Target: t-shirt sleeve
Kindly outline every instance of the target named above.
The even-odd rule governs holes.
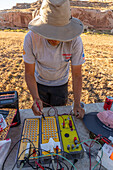
[[[74,65],[80,65],[84,63],[85,61],[85,57],[84,52],[83,45],[81,37],[77,37],[77,39],[73,40],[72,43],[72,53],[71,64]]]
[[[35,57],[33,53],[33,48],[32,39],[29,33],[27,33],[24,40],[23,49],[23,58],[25,62],[31,64],[35,63]]]

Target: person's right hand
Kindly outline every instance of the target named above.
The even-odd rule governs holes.
[[[43,114],[39,111],[38,105],[37,107],[36,101],[39,105],[41,110],[43,109],[43,102],[39,99],[35,99],[33,104],[32,107],[33,112],[35,116],[39,116]]]

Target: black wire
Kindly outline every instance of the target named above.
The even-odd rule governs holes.
[[[29,149],[33,149],[34,148],[36,152],[38,149],[38,153],[37,156],[39,154],[39,150],[47,152],[49,155],[50,153],[50,152],[43,149],[44,150],[34,147],[36,146],[28,148],[27,148],[22,151],[16,161],[14,165],[13,166],[12,170],[14,169],[17,163],[21,156],[25,151]],[[34,154],[34,152],[32,152],[28,157],[29,160],[30,156]],[[26,139],[28,138],[23,138]],[[23,159],[23,161],[24,161],[24,160]]]
[[[100,165],[99,170],[101,170],[102,164],[101,165],[102,161],[102,158],[98,155],[97,155],[100,159]]]
[[[12,170],[14,169],[17,163],[21,156],[26,150],[34,148],[33,146],[29,148],[27,148],[23,150],[17,159],[14,165],[13,166]],[[29,155],[28,158],[29,160],[29,158],[33,153]],[[35,148],[36,149],[40,150],[37,148],[35,147]],[[23,159],[23,161],[24,161],[24,160]]]
[[[52,170],[52,169],[48,167],[43,167],[50,170]]]
[[[57,170],[61,170],[62,166],[61,163],[64,164],[67,169],[68,170],[69,170],[69,169],[68,165],[64,162],[62,160],[58,159],[58,163],[60,167],[61,168]],[[52,160],[50,160],[49,166],[50,168],[50,164],[52,163]],[[56,162],[54,163],[58,164]],[[54,160],[56,161],[56,159]],[[57,154],[57,156],[58,156],[58,155]],[[55,157],[56,157],[56,156],[55,155]],[[66,169],[65,168],[65,170],[66,170]]]
[[[69,170],[69,168],[68,165],[64,162],[62,160],[58,159],[58,162],[61,167],[61,164],[59,162],[60,162],[65,165],[65,167],[67,168],[67,170]],[[59,155],[57,155],[53,157],[55,158],[55,162],[57,158],[57,156],[59,156]],[[51,162],[52,163],[52,160],[50,160],[50,162],[48,162],[50,167]],[[70,155],[69,153],[65,152],[66,153]],[[56,157],[56,158],[55,157]],[[60,158],[61,158],[61,157]],[[49,161],[49,160],[48,161]],[[49,167],[48,168],[49,168]],[[60,170],[60,169],[59,170]]]
[[[29,159],[26,159],[26,161],[31,168],[32,166],[32,169],[37,169],[38,170],[38,167],[33,167],[33,165],[29,163]]]
[[[44,151],[50,154],[51,153],[47,151],[43,149],[43,150]],[[29,155],[29,157],[34,154],[32,153]],[[38,168],[38,164],[37,167],[38,170],[40,167]],[[43,167],[46,168],[50,168],[48,167]],[[38,149],[38,150],[42,150],[42,149]],[[27,164],[32,165],[30,163]],[[32,166],[31,166],[32,168],[34,167]],[[50,170],[52,170],[51,167]]]
[[[75,159],[74,159],[73,165],[75,165],[75,163],[79,160]],[[73,168],[75,167],[71,166],[71,170],[73,170]]]
[[[71,158],[73,161],[75,159],[71,153],[69,151],[69,153],[65,151],[61,151],[65,154],[68,154]],[[68,156],[67,155],[67,157],[68,157]]]
[[[23,150],[17,159],[12,169],[13,170],[16,165],[18,160],[19,160],[21,156],[26,150],[34,148],[36,152],[38,149],[38,153],[39,155],[39,150],[42,150],[42,149],[36,148],[37,147],[33,148],[35,147],[29,147],[31,148],[27,148]],[[30,156],[31,156],[35,153],[33,151],[28,157],[29,160]],[[43,149],[44,150],[42,151],[44,151],[50,154],[51,153]],[[24,160],[23,159],[23,161],[24,161]],[[30,166],[30,163],[29,164]]]
[[[6,157],[2,166],[2,170],[4,170],[4,166],[9,156],[17,144],[21,141],[26,139],[27,140],[31,143],[32,143],[32,144],[34,147],[35,149],[35,145],[34,144],[30,139],[26,138],[21,138],[23,139],[18,140],[15,144],[11,149],[7,156]]]
[[[60,161],[63,165],[64,164],[67,169],[68,170],[69,170],[69,168],[67,164],[59,159],[58,160],[58,164]],[[64,169],[65,169],[65,168],[64,167]]]
[[[13,170],[15,167],[19,159],[20,159],[21,156],[26,150],[34,148],[34,147],[27,148],[23,150],[17,159],[12,169]],[[32,156],[34,153],[33,151],[28,157],[27,159],[26,158],[23,160],[23,163],[25,160],[34,169],[37,169],[33,167],[28,161],[31,155]],[[42,149],[40,149],[35,147],[36,152],[38,150],[38,153],[39,153],[39,150],[42,150]],[[43,149],[43,151],[44,151],[50,154],[51,153]],[[38,149],[36,150],[36,149]]]
[[[31,168],[34,169],[39,169],[40,167],[39,168],[37,164],[37,167],[34,167],[31,163],[30,165],[29,159],[31,155],[33,155],[34,152],[32,153],[27,157],[29,158],[25,158],[23,161],[23,162],[26,161]],[[60,161],[66,168],[68,169],[66,170],[69,170],[69,168],[67,164],[59,159],[58,160],[59,166],[61,167]],[[30,149],[28,148],[24,150],[23,150],[21,154],[19,156],[15,164],[14,165],[12,170],[13,170],[15,166],[17,163],[17,162],[23,153],[28,149]],[[44,168],[52,170],[50,167],[50,163],[52,162],[50,159],[49,167],[45,166],[47,167],[43,166]],[[42,149],[39,149],[35,147],[35,149],[37,151],[36,149],[38,149],[38,152],[39,154],[39,150],[42,150]],[[65,153],[70,155],[72,158],[72,154],[71,156],[70,153],[65,152]],[[30,147],[31,149],[34,148],[34,147]],[[51,153],[47,151],[46,151],[46,152]],[[46,150],[43,150],[44,151]],[[55,155],[55,157],[56,157],[56,156]],[[59,168],[59,170],[60,170],[60,169]]]

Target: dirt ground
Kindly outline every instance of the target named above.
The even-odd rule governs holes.
[[[83,87],[81,101],[87,104],[90,103],[100,102],[104,102],[106,96],[113,96],[113,37],[112,35],[102,34],[85,34],[85,33],[81,35],[83,42],[86,61],[82,68],[83,74]],[[27,88],[24,77],[24,64],[22,56],[23,45],[23,41],[26,33],[18,32],[6,32],[0,31],[0,92],[9,91],[17,91],[19,95],[19,108],[22,109],[26,109],[31,108],[32,104],[32,98]],[[68,105],[72,104],[73,100],[72,81],[71,74],[70,72],[68,89],[69,89]]]

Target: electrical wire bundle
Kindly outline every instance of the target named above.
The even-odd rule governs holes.
[[[40,149],[35,147],[32,141],[26,138],[22,138],[24,139],[21,139],[17,142],[15,144],[10,151],[7,156],[3,164],[2,169],[3,170],[4,170],[4,167],[7,160],[11,153],[15,147],[20,141],[25,139],[28,140],[31,144],[33,146],[29,149],[33,148],[33,152],[26,157],[23,158],[25,159],[21,161],[20,166],[20,170],[27,164],[33,169],[39,170],[37,169],[48,170],[77,170],[77,168],[73,165],[79,160],[77,160],[73,158],[72,157],[73,163],[66,158],[61,155],[57,153],[49,153],[48,151],[48,154],[39,156],[35,156],[36,154],[39,155],[39,153]],[[97,143],[99,144],[101,148],[99,149],[102,149],[102,145],[95,139],[90,139],[82,141],[79,145],[84,144],[89,147],[89,159],[90,163],[89,166],[89,170],[91,170],[91,148],[95,143]],[[45,157],[49,156],[50,156],[50,159],[47,163],[46,161],[47,166],[42,160],[42,162],[37,160],[41,160],[39,159]],[[25,153],[24,152],[28,149],[30,148],[28,148],[22,151],[22,152],[17,159],[17,160],[13,166],[12,170],[14,170],[15,167],[21,155]],[[92,169],[93,170],[99,165],[97,164],[101,163],[101,161],[103,155],[103,151],[102,150],[101,156],[99,161]],[[34,164],[35,164],[34,166],[30,163],[29,158],[32,159],[34,159]],[[91,141],[90,145],[86,144],[88,143],[85,143],[89,141]],[[101,164],[100,165],[100,166],[99,170],[100,170],[101,166]],[[70,167],[69,165],[71,165],[71,169]],[[76,148],[77,147],[73,148],[76,149]],[[66,153],[69,154],[71,153]],[[34,157],[31,157],[32,156]]]

